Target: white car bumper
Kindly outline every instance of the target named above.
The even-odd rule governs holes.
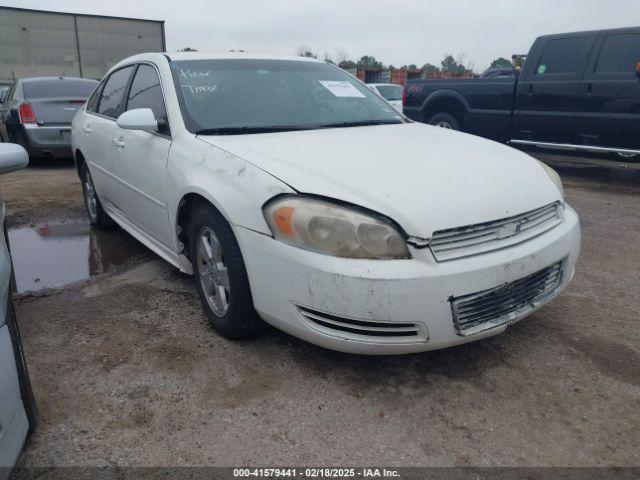
[[[365,354],[396,354],[418,352],[454,346],[501,333],[511,324],[525,317],[562,291],[572,279],[580,247],[580,226],[577,214],[567,204],[563,222],[551,230],[521,244],[481,255],[437,263],[429,249],[411,249],[412,260],[376,260],[344,259],[310,252],[284,244],[269,237],[243,228],[236,228],[236,234],[244,256],[256,309],[264,320],[285,332],[323,347],[346,352]],[[455,327],[451,299],[513,283],[534,274],[561,261],[562,276],[552,293],[516,312],[499,324],[463,332]]]

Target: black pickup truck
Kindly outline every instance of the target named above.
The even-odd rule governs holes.
[[[451,128],[512,144],[564,149],[609,152],[626,157],[640,158],[640,27],[631,28],[550,35],[537,38],[527,56],[522,70],[515,76],[492,76],[474,79],[430,80],[416,79],[407,81],[404,94],[404,114],[415,120],[447,128]]]

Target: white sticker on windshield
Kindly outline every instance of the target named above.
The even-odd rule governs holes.
[[[347,81],[319,81],[319,83],[329,90],[335,97],[350,97],[363,98],[366,96],[356,89],[354,85]]]

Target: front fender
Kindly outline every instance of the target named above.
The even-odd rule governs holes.
[[[171,225],[176,226],[181,200],[190,193],[198,194],[208,200],[223,215],[230,225],[244,227],[261,233],[270,234],[270,230],[262,214],[262,205],[271,198],[282,193],[296,193],[288,185],[266,172],[235,155],[198,139],[189,134],[184,134],[175,139],[170,151],[167,169],[168,173],[168,190],[174,192],[167,201]]]

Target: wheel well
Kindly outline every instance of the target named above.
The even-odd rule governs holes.
[[[80,177],[81,173],[81,169],[82,167],[86,162],[86,161],[83,155],[80,150],[76,150],[74,156],[75,164],[77,172]]]
[[[217,211],[219,211],[208,199],[201,195],[196,193],[188,193],[181,199],[179,203],[176,221],[176,233],[178,241],[178,249],[180,254],[184,255],[191,261],[191,253],[189,250],[190,241],[189,236],[190,224],[189,226],[190,214],[197,205],[207,204]]]
[[[438,113],[448,113],[454,116],[461,126],[463,125],[463,115],[466,110],[465,106],[456,98],[446,96],[435,99],[427,104],[423,111],[423,120],[426,124],[432,116]]]

